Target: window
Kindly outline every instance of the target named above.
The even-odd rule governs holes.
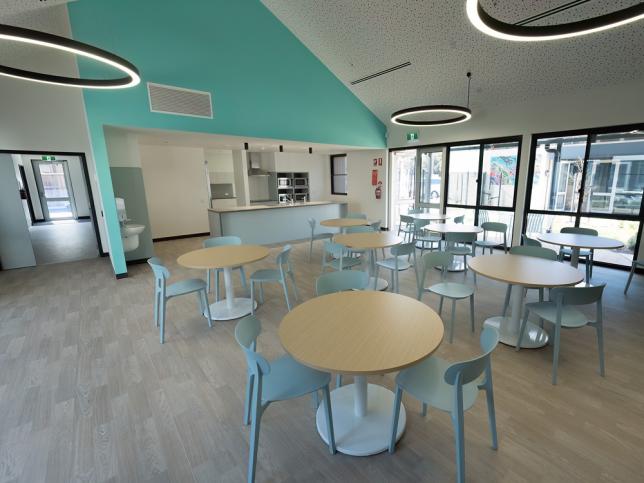
[[[347,181],[348,177],[347,162],[347,158],[346,154],[340,154],[336,155],[331,155],[331,193],[338,195],[348,195],[348,185]]]
[[[640,230],[640,210],[644,188],[644,131],[630,128],[595,129],[574,133],[562,133],[533,136],[533,146],[528,183],[526,222],[524,226],[525,233],[532,237],[544,232],[559,232],[564,226],[578,226],[596,229],[600,235],[618,239],[624,243],[624,248],[617,250],[596,250],[594,260],[609,264],[630,266],[633,256],[636,251]]]

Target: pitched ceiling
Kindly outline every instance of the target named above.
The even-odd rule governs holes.
[[[387,125],[391,112],[411,106],[429,104],[464,104],[466,100],[466,71],[473,72],[471,103],[473,110],[484,110],[499,104],[517,102],[536,97],[642,80],[644,89],[644,20],[604,32],[570,39],[546,42],[509,42],[487,36],[473,27],[466,16],[464,0],[261,0],[265,5],[343,82]],[[482,0],[483,8],[501,20],[514,23],[568,2],[568,0]],[[530,25],[568,22],[591,17],[640,3],[636,0],[594,0]],[[353,86],[351,81],[406,61],[411,61],[411,66]]]

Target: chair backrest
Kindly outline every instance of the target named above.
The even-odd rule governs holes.
[[[406,215],[402,215],[401,213],[400,218],[400,223],[403,224],[413,224],[415,219],[413,217]]]
[[[165,282],[170,276],[169,270],[164,266],[161,260],[157,257],[152,257],[146,261],[149,264],[153,271],[156,281],[160,281]]]
[[[325,273],[318,277],[316,281],[316,295],[319,296],[349,290],[362,290],[366,288],[369,282],[369,273],[357,270],[343,270],[339,271]]]
[[[363,225],[365,226],[357,226],[347,227],[345,231],[347,232],[345,233],[355,233],[372,232],[374,231],[372,227],[368,225]]]
[[[427,253],[422,256],[422,262],[423,272],[426,270],[436,266],[442,267],[444,272],[450,266],[453,260],[453,255],[447,252],[443,251],[434,251]]]
[[[261,323],[254,315],[250,315],[241,319],[237,324],[235,328],[235,337],[237,342],[244,351],[250,373],[256,376],[261,376],[270,373],[270,363],[256,351],[256,340],[261,331]]]
[[[290,266],[290,261],[289,259],[292,248],[291,244],[286,244],[282,249],[276,258],[276,262],[280,270],[284,270],[284,265],[286,265],[286,271],[290,271],[291,267]]]
[[[467,233],[449,232],[445,234],[445,241],[448,243],[470,243],[474,242],[477,238],[477,233]]]
[[[331,255],[335,258],[340,258],[344,256],[347,250],[345,246],[341,244],[325,240],[323,246],[325,258],[327,254]]]
[[[237,236],[222,236],[216,237],[209,238],[203,241],[203,247],[206,248],[221,246],[232,245],[241,245],[242,243],[241,238]]]
[[[507,231],[507,224],[499,222],[484,222],[481,226],[485,232],[486,231],[504,233],[504,235]]]
[[[590,228],[576,227],[565,227],[560,230],[560,233],[567,233],[587,235],[594,236],[598,236],[598,231],[594,229]]]
[[[390,248],[390,252],[392,256],[396,257],[408,255],[415,255],[415,245],[412,241],[411,243],[405,243],[396,245]]]
[[[380,232],[382,220],[378,220],[373,222],[369,225],[373,231],[378,232],[379,230]]]
[[[556,261],[558,258],[558,254],[554,250],[547,248],[539,246],[533,246],[523,245],[521,246],[515,246],[510,248],[510,254],[534,257],[546,259]]]
[[[407,214],[418,214],[423,213],[424,210],[421,208],[409,208],[407,212],[409,213]]]
[[[586,305],[594,303],[601,303],[603,291],[605,287],[605,282],[604,284],[593,286],[567,287],[557,287],[550,290],[550,300],[565,305]]]
[[[461,216],[454,217],[454,223],[461,224],[465,223],[464,222],[464,215],[459,215]]]
[[[541,242],[535,239],[529,237],[525,234],[521,234],[522,244],[525,246],[529,246],[540,247],[542,246]]]
[[[309,217],[307,221],[311,229],[312,234],[313,233],[315,229],[316,225],[316,221],[313,217]]]
[[[461,385],[469,383],[475,380],[485,371],[489,371],[491,366],[490,363],[490,353],[497,347],[500,337],[498,330],[492,327],[486,327],[482,332],[480,338],[480,345],[483,353],[475,358],[450,365],[445,372],[444,377],[445,382],[450,385]],[[489,372],[486,376],[490,377]]]
[[[362,213],[353,212],[349,212],[348,214],[347,212],[346,218],[359,219],[367,219],[367,215]]]

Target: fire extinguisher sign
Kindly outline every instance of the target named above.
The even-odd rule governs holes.
[[[373,169],[372,171],[371,182],[372,186],[376,186],[378,183],[378,171],[377,169]]]

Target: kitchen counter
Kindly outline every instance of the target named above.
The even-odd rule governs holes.
[[[211,236],[239,236],[243,243],[260,244],[267,244],[282,243],[295,240],[309,239],[311,233],[308,218],[314,218],[319,224],[321,220],[346,216],[347,202],[313,201],[290,204],[260,204],[245,206],[214,208],[208,209],[209,222]],[[317,227],[317,231],[331,231]]]
[[[321,201],[311,201],[307,202],[297,202],[293,204],[288,203],[286,204],[280,204],[276,202],[273,204],[264,203],[254,204],[247,206],[240,206],[220,208],[209,208],[208,211],[219,213],[239,212],[248,211],[262,210],[275,209],[294,208],[315,206],[339,204],[347,204],[343,202]]]

